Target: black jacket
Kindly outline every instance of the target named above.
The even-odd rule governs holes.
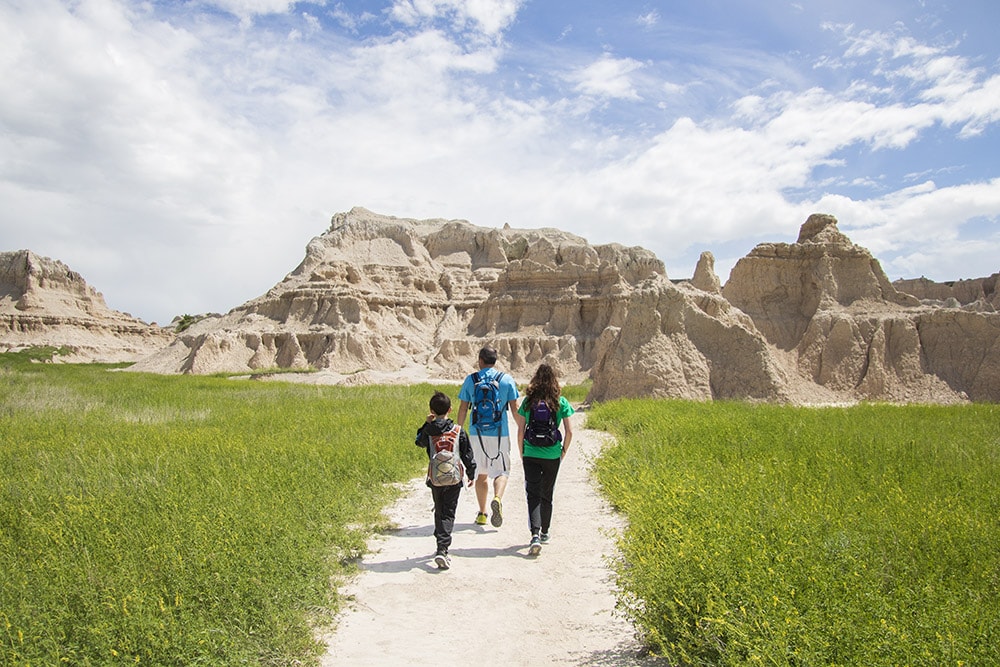
[[[454,426],[453,420],[439,416],[434,421],[426,422],[417,430],[415,441],[415,445],[425,448],[430,458],[430,437],[446,432]],[[468,436],[465,431],[461,429],[459,437],[459,453],[466,472],[467,477],[470,481],[475,478],[476,465],[471,445]]]

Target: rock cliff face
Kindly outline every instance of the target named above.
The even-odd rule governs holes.
[[[897,401],[946,402],[968,399],[986,401],[1000,401],[1000,317],[995,313],[971,313],[922,305],[915,296],[897,291],[889,282],[877,261],[864,249],[851,243],[838,229],[833,216],[813,215],[805,223],[796,244],[761,244],[736,264],[722,294],[750,317],[772,346],[787,353],[799,376],[847,398]]]
[[[1000,272],[985,278],[981,278],[943,283],[939,283],[923,278],[895,281],[893,285],[897,290],[916,296],[923,304],[981,312],[1000,312]]]
[[[80,275],[58,261],[39,256],[27,250],[0,253],[0,350],[7,351],[42,345],[66,348],[71,354],[61,357],[65,360],[113,362],[134,361],[167,345],[172,338],[172,334],[128,315],[108,308],[101,294],[89,286]]]
[[[197,323],[165,349],[139,362],[134,368],[159,372],[247,372],[270,367],[315,368],[349,382],[370,382],[374,374],[415,370],[416,377],[458,381],[471,369],[478,348],[487,343],[499,349],[503,367],[524,381],[541,361],[556,364],[566,382],[592,377],[592,400],[644,396],[808,402],[868,399],[903,401],[999,400],[997,315],[934,308],[892,287],[875,258],[840,232],[832,216],[810,216],[795,244],[762,244],[738,263],[724,288],[720,287],[711,253],[704,253],[692,281],[670,282],[661,262],[646,250],[615,245],[591,246],[582,238],[556,230],[485,229],[463,221],[397,219],[356,209],[334,217],[328,232],[310,242],[303,263],[266,294],[222,316]]]
[[[591,400],[646,396],[822,403],[867,400],[915,402],[1000,401],[1000,313],[995,312],[996,277],[941,288],[915,283],[890,284],[878,261],[840,232],[832,216],[812,215],[802,226],[796,244],[761,244],[736,264],[726,285],[720,286],[711,253],[703,253],[692,281],[669,281],[662,263],[648,251],[614,244],[593,246],[580,237],[553,229],[487,229],[463,221],[398,219],[358,208],[335,216],[327,232],[309,242],[302,264],[265,294],[221,316],[205,317],[164,345],[164,332],[105,308],[102,298],[63,265],[22,252],[0,255],[5,346],[18,341],[118,350],[117,359],[155,349],[131,367],[135,370],[168,373],[244,373],[280,367],[318,370],[310,381],[356,384],[391,381],[459,381],[473,368],[477,350],[486,343],[498,348],[502,367],[524,383],[541,361],[556,365],[566,383],[592,378]]]
[[[662,263],[646,250],[613,245],[591,247],[583,239],[557,230],[482,229],[463,221],[397,219],[355,209],[334,217],[327,233],[311,241],[303,262],[271,291],[219,318],[201,321],[176,339],[166,350],[137,364],[136,369],[164,372],[240,372],[273,367],[313,367],[347,375],[373,371],[391,371],[411,366],[429,368],[432,377],[460,379],[470,368],[479,347],[488,342],[497,346],[507,369],[523,375],[543,360],[560,364],[569,379],[582,379],[593,365],[603,331],[623,317],[621,298],[639,283],[664,274]]]

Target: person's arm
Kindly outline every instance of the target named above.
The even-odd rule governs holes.
[[[517,405],[517,400],[516,398],[509,401],[508,406],[512,413],[517,424],[519,433],[523,433],[526,423],[525,417],[518,412]]]
[[[474,455],[469,438],[464,430],[460,432],[459,443],[460,456],[465,467],[468,480],[468,486],[471,487],[475,481],[476,473],[476,464]]]
[[[519,412],[515,410],[514,413],[517,426],[517,442],[520,455],[522,460],[524,455],[524,439],[526,427],[526,422],[523,416]]]
[[[470,404],[468,401],[462,400],[461,399],[456,421],[456,422],[463,431],[465,430],[465,421]]]
[[[562,445],[561,459],[567,454],[573,435],[571,421],[569,416],[563,418],[562,423],[564,434]]]

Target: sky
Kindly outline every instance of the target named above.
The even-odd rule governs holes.
[[[300,263],[310,240],[328,230],[331,216],[357,206],[396,217],[462,219],[483,227],[560,228],[598,244],[613,242],[647,247],[663,261],[670,278],[690,278],[701,252],[712,251],[723,283],[736,261],[762,242],[793,242],[810,213],[832,213],[853,242],[870,250],[891,279],[921,277],[944,281],[987,276],[1000,271],[1000,6],[996,0],[700,0],[696,2],[621,0],[174,0],[0,0],[0,251],[27,249],[63,262],[103,294],[109,307],[161,325],[180,315],[227,311],[267,291]]]

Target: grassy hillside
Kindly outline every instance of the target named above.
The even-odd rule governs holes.
[[[110,367],[39,364],[24,355],[0,355],[0,665],[233,664],[289,665],[316,662],[314,628],[329,621],[338,608],[337,589],[394,493],[392,483],[420,475],[426,459],[411,443],[433,387],[338,388],[210,377],[171,377],[114,372]],[[794,665],[843,664],[975,665],[1000,663],[1000,531],[996,518],[1000,509],[1000,416],[998,406],[924,407],[865,406],[817,410],[724,403],[622,401],[593,407],[587,425],[615,432],[619,441],[599,460],[596,473],[607,496],[629,519],[617,568],[621,605],[658,651],[685,665]],[[587,387],[570,387],[570,400],[582,400]]]
[[[707,404],[660,401],[623,401],[597,406],[589,416],[589,427],[615,432],[619,442],[602,457],[596,472],[606,494],[627,517],[629,527],[621,541],[621,559],[617,567],[621,605],[657,650],[683,665],[1000,665],[1000,431],[1000,405],[951,407],[867,405],[843,409],[809,409],[728,403]]]
[[[295,664],[317,654],[311,628],[330,619],[339,603],[329,583],[346,573],[393,491],[387,483],[419,475],[424,459],[412,438],[425,412],[431,387],[346,389],[207,377],[168,377],[110,372],[107,367],[35,364],[15,355],[2,355],[0,363],[0,664]]]

